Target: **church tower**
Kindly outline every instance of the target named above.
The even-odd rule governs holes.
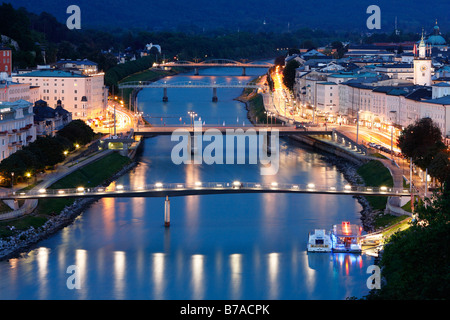
[[[424,37],[422,32],[422,37],[418,49],[415,46],[414,55],[414,85],[431,86],[432,84],[431,78],[432,72],[431,68],[432,66],[432,62],[431,55],[429,49],[425,43]]]

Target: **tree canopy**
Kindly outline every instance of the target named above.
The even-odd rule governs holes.
[[[438,126],[433,122],[431,118],[422,118],[407,127],[402,131],[398,140],[398,145],[402,152],[406,157],[411,158],[414,163],[423,170],[428,168],[436,155],[440,152],[446,149],[446,147],[442,140],[442,133]]]
[[[292,91],[295,83],[295,76],[296,70],[300,65],[300,64],[297,60],[293,59],[286,64],[286,65],[283,71],[283,82],[288,89]]]
[[[384,282],[379,290],[373,289],[365,299],[377,299],[390,300],[399,299],[404,300],[413,299],[417,300],[432,299],[450,299],[450,183],[448,179],[442,189],[432,195],[433,197],[418,205],[416,211],[418,218],[413,222],[411,227],[403,231],[395,233],[387,242],[380,262],[381,272]]]
[[[26,173],[34,174],[45,169],[46,167],[53,166],[61,162],[65,159],[65,151],[70,151],[75,149],[75,144],[84,145],[92,141],[94,137],[94,133],[92,129],[81,120],[73,120],[57,133],[55,137],[48,136],[44,137],[39,137],[33,142],[3,160],[0,164],[0,173],[6,178],[10,178],[12,172],[17,177],[25,176]]]

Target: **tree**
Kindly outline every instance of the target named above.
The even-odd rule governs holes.
[[[295,76],[296,70],[300,65],[300,64],[297,60],[293,59],[289,61],[283,71],[283,82],[288,89],[292,91],[295,81]]]
[[[430,176],[434,177],[437,179],[442,183],[444,183],[450,176],[450,163],[449,156],[448,152],[442,151],[441,151],[435,155],[430,163],[428,172],[429,172]]]
[[[417,205],[417,211],[418,217],[407,230],[395,233],[386,244],[380,261],[381,273],[384,281],[380,290],[373,290],[365,298],[370,300],[375,299],[400,299],[404,300],[411,299],[450,299],[450,293],[450,180],[446,181],[442,189],[435,193],[431,199],[426,199],[424,203]]]
[[[84,121],[80,120],[73,120],[63,128],[57,132],[57,138],[65,138],[73,144],[85,145],[93,140],[95,134],[91,127],[88,126]]]
[[[285,65],[285,57],[283,56],[279,56],[275,58],[274,63],[276,65],[281,67]]]
[[[436,155],[441,151],[445,150],[445,145],[442,140],[442,133],[438,126],[429,118],[423,118],[416,121],[415,123],[410,125],[402,131],[398,140],[398,146],[406,157],[411,158],[413,162],[423,170],[427,169]]]

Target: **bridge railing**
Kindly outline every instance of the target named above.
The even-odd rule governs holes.
[[[108,194],[129,193],[140,193],[160,191],[211,190],[234,190],[238,189],[258,191],[265,191],[270,190],[284,192],[297,192],[341,194],[343,193],[369,195],[393,195],[404,196],[409,195],[409,190],[389,187],[376,187],[354,186],[349,185],[341,186],[317,186],[313,184],[296,184],[272,182],[271,183],[231,181],[233,182],[205,182],[183,183],[158,183],[135,186],[127,186],[116,184],[106,187],[100,187],[88,188],[82,187],[66,189],[44,189],[5,193],[0,194],[0,199],[23,198],[34,198],[59,197],[82,196],[89,197],[89,195],[96,196],[107,196]]]
[[[217,82],[213,83],[198,81],[167,82],[138,81],[131,81],[127,82],[119,83],[119,88],[183,88],[246,88],[261,89],[265,86],[253,83],[250,81],[241,81],[221,82]]]

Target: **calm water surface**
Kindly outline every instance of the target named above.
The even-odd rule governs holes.
[[[171,198],[171,228],[164,228],[164,200],[159,198],[101,199],[76,219],[74,223],[39,244],[35,249],[18,259],[0,262],[0,299],[344,299],[349,296],[362,296],[368,293],[366,268],[374,262],[371,257],[347,254],[306,254],[307,233],[314,228],[328,228],[344,220],[359,224],[361,206],[351,196],[275,194],[246,194],[242,195],[214,195]],[[333,167],[323,161],[322,156],[281,140],[280,167],[277,176],[260,176],[260,165],[173,165],[170,155],[174,143],[166,136],[146,139],[139,165],[132,171],[119,179],[117,183],[135,186],[158,182],[230,182],[234,180],[258,182],[314,183],[318,185],[338,186],[346,183],[342,175]],[[146,89],[139,93],[139,109],[150,116],[150,122],[167,124],[188,123],[187,111],[194,109],[206,124],[247,124],[245,105],[233,100],[241,93],[240,89],[218,89],[219,103],[211,103],[212,89],[169,89],[169,103],[162,103],[162,89]],[[221,81],[248,80],[266,71],[247,69],[248,77],[240,77],[240,69],[203,69],[200,76],[185,74],[160,80],[177,82],[186,80]],[[69,265],[77,265],[82,289],[69,290],[66,285]]]

